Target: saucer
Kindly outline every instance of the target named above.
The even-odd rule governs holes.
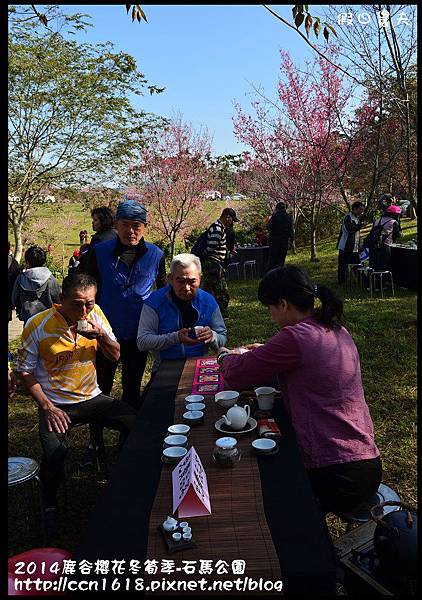
[[[233,430],[230,426],[226,425],[223,418],[218,420],[215,424],[215,428],[220,432],[225,434],[229,433],[235,435],[239,434],[248,433],[254,430],[257,426],[257,422],[253,417],[249,417],[247,422],[245,428],[240,430]]]

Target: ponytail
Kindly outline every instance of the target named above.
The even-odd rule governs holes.
[[[341,326],[344,317],[343,308],[343,302],[331,289],[326,286],[320,285],[322,286],[315,286],[315,295],[321,302],[321,306],[315,309],[314,310],[315,317],[321,322],[331,328],[337,328]]]
[[[302,311],[312,310],[316,319],[330,328],[336,328],[341,326],[343,317],[343,302],[331,289],[323,285],[319,286],[314,284],[305,270],[293,265],[281,266],[268,272],[260,282],[258,290],[258,299],[264,306],[277,305],[283,298]],[[314,309],[314,301],[316,297],[322,302],[320,307]]]

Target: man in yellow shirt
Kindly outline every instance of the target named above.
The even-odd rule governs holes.
[[[51,517],[56,508],[56,495],[63,469],[64,460],[69,449],[67,435],[69,428],[78,423],[95,423],[105,427],[118,430],[125,439],[135,420],[136,411],[128,405],[103,394],[97,384],[96,367],[96,355],[98,347],[109,360],[118,361],[120,354],[120,347],[106,318],[100,307],[95,305],[96,281],[92,276],[76,272],[67,276],[62,284],[61,304],[36,314],[28,320],[24,328],[19,349],[16,370],[21,376],[28,391],[38,405],[40,438],[43,450],[40,475],[44,485],[46,516],[53,522]],[[86,321],[89,325],[87,330],[78,329],[78,321]]]

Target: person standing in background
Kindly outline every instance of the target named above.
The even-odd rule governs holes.
[[[16,260],[10,253],[11,247],[10,242],[8,242],[8,321],[12,321],[12,313],[14,306],[12,300],[12,293],[14,284],[20,272],[19,264]]]
[[[80,251],[79,249],[75,249],[70,259],[69,258],[68,269],[68,274],[79,266],[79,257]]]
[[[269,234],[268,240],[269,250],[269,254],[267,267],[267,271],[275,268],[284,266],[285,260],[289,246],[293,243],[294,237],[293,219],[286,211],[286,203],[280,202],[276,205],[276,209],[270,218],[267,227]]]
[[[91,245],[93,246],[98,243],[104,241],[111,239],[115,239],[117,237],[117,233],[114,227],[114,215],[111,209],[107,206],[95,207],[91,212],[92,220],[92,228],[95,232],[91,239]]]
[[[45,266],[46,258],[46,252],[41,248],[37,246],[32,246],[25,251],[25,268],[16,279],[12,292],[12,302],[15,307],[18,318],[26,324],[30,317],[52,307],[54,303],[58,303],[60,300],[61,289],[57,281],[49,269]]]
[[[233,223],[239,221],[233,208],[225,208],[218,220],[211,224],[207,231],[206,246],[202,260],[203,278],[202,289],[212,294],[215,298],[219,306],[224,319],[228,318],[228,306],[230,299],[228,288],[224,273],[224,269],[229,252],[227,244],[226,230],[233,226]]]
[[[81,269],[83,272],[83,267],[88,259],[89,254],[95,245],[101,242],[117,238],[117,233],[114,227],[114,215],[111,208],[104,206],[94,208],[91,212],[92,220],[92,228],[95,232],[91,239],[90,245],[82,244],[87,247],[81,253],[79,259],[80,266],[82,265]]]
[[[120,359],[122,366],[122,400],[138,410],[141,404],[140,388],[148,353],[139,351],[137,346],[138,324],[144,301],[150,294],[155,282],[157,289],[167,284],[165,263],[163,251],[155,245],[144,240],[147,218],[147,211],[144,205],[134,200],[125,200],[119,204],[116,213],[116,221],[117,237],[95,244],[88,254],[86,262],[82,260],[78,270],[94,277],[98,284],[98,289],[96,301],[109,321],[120,345]],[[98,384],[103,394],[110,395],[118,362],[110,362],[100,351],[97,356],[97,370]]]
[[[389,205],[386,209],[383,215],[379,219],[374,221],[373,226],[374,227],[378,224],[382,227],[381,244],[379,248],[371,248],[369,252],[369,266],[376,271],[390,270],[391,256],[391,245],[397,241],[402,235],[399,219],[401,211],[400,207],[396,205]]]
[[[360,264],[359,249],[360,230],[366,223],[361,219],[365,206],[361,201],[355,201],[351,207],[351,212],[346,215],[343,219],[337,246],[339,251],[338,258],[338,282],[341,286],[346,280],[347,264]]]

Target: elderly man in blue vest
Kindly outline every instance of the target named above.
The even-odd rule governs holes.
[[[128,199],[119,204],[116,213],[116,222],[117,238],[98,243],[92,249],[86,263],[83,267],[83,271],[95,277],[98,284],[98,290],[96,300],[106,316],[120,345],[122,369],[122,383],[123,393],[121,399],[136,409],[140,407],[140,388],[148,352],[138,350],[136,340],[140,315],[144,301],[148,298],[155,282],[157,289],[165,286],[167,281],[163,251],[153,244],[145,241],[144,236],[147,220],[147,210],[140,202]],[[97,356],[97,376],[98,384],[103,394],[110,395],[117,364],[110,361],[98,351]]]
[[[175,256],[171,262],[169,285],[152,293],[144,302],[139,322],[137,342],[140,351],[151,350],[154,356],[153,375],[157,370],[161,360],[178,359],[204,355],[209,347],[215,351],[227,342],[227,330],[218,305],[213,295],[200,289],[201,275],[201,263],[199,258],[192,254],[183,253]]]

